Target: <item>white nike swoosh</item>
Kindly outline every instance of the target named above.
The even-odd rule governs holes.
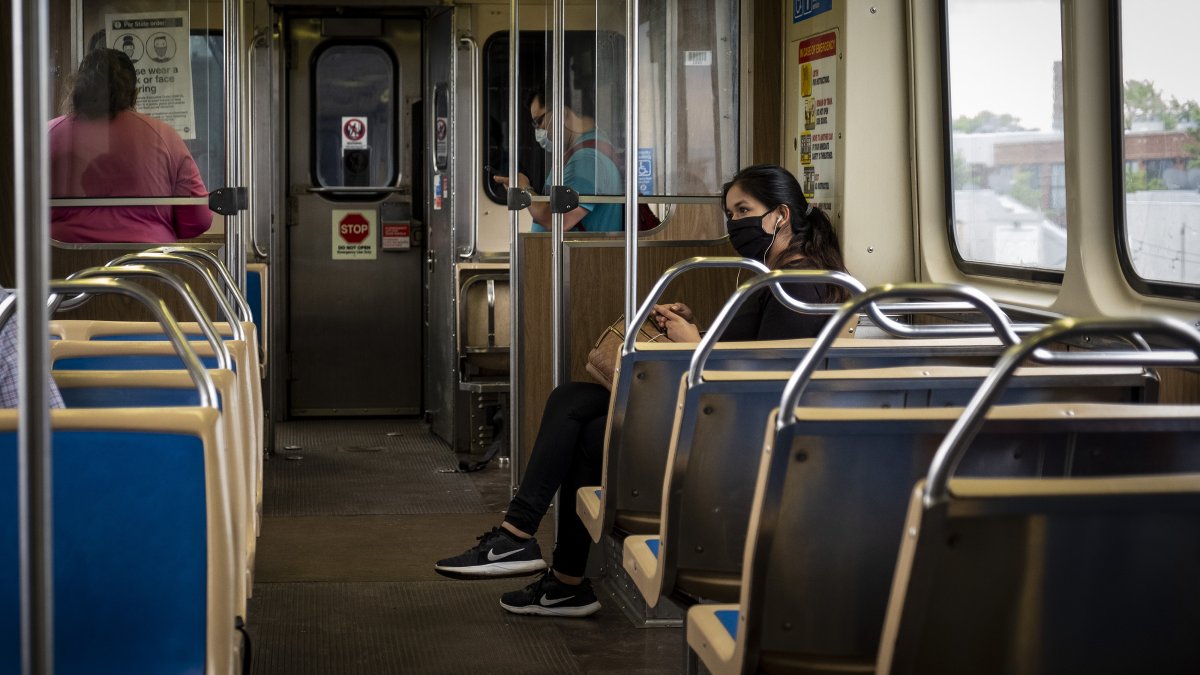
[[[571,599],[575,596],[568,596],[561,598],[553,599],[549,599],[544,593],[539,602],[543,606],[553,606]]]
[[[523,549],[517,549],[501,554],[494,554],[494,548],[489,550],[487,557],[490,562],[494,562],[508,557],[518,552]]]

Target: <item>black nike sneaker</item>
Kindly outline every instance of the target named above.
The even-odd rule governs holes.
[[[568,617],[584,617],[592,614],[599,610],[601,606],[593,591],[589,580],[585,578],[580,585],[571,585],[560,582],[554,575],[552,570],[547,570],[543,576],[523,589],[506,593],[501,598],[501,607],[514,614]]]
[[[521,540],[498,526],[477,538],[479,543],[462,554],[457,556],[440,560],[435,563],[435,571],[453,576],[467,576],[490,577],[529,574],[546,569],[547,564],[543,559],[536,539]]]

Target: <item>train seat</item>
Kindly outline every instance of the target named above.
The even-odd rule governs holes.
[[[762,451],[743,562],[740,600],[737,606],[693,607],[698,620],[689,622],[688,642],[713,672],[808,672],[821,668],[869,672],[874,666],[912,485],[923,478],[941,441],[962,413],[961,408],[855,409],[798,407],[795,422],[775,431]],[[1197,407],[1092,403],[1041,403],[994,407],[957,470],[963,477],[1021,479],[1062,476],[1073,478],[1200,470],[1200,456],[1191,440],[1200,427]],[[729,632],[718,633],[707,614],[724,609],[738,610],[734,650],[723,646]]]
[[[234,623],[234,560],[229,515],[221,495],[219,412],[206,408],[158,408],[148,415],[146,409],[55,410],[51,413],[53,464],[55,663],[59,672],[234,673],[241,647]],[[10,499],[0,509],[4,554],[3,654],[4,672],[20,672],[17,519],[16,499]],[[8,494],[16,495],[17,410],[0,410],[0,447],[7,458],[0,472]]]
[[[653,607],[662,594],[686,599],[688,604],[700,598],[728,602],[736,601],[740,593],[741,565],[757,467],[744,439],[761,437],[791,372],[710,372],[694,386],[681,385],[676,408],[676,421],[663,479],[660,527],[656,534],[625,539],[625,566],[647,602]],[[864,370],[816,371],[800,402],[805,405],[832,407],[916,408],[964,405],[990,371],[986,368],[954,366],[907,366]],[[1005,403],[1066,401],[1141,402],[1153,396],[1146,390],[1157,381],[1146,370],[1135,367],[1101,368],[1031,368],[1020,370],[1001,400]],[[656,555],[647,558],[645,548],[652,540]]]
[[[143,341],[60,340],[51,342],[51,368],[56,371],[75,370],[178,370],[183,368],[183,364],[170,343],[163,341]],[[225,344],[231,354],[237,383],[236,396],[231,396],[229,409],[237,412],[243,422],[238,426],[242,433],[242,441],[237,446],[237,454],[244,466],[244,473],[247,477],[248,510],[251,518],[250,557],[253,558],[254,538],[260,531],[261,523],[262,473],[262,424],[255,425],[261,407],[260,388],[253,385],[257,378],[250,377],[250,369],[242,367],[249,355],[244,342],[226,339]],[[197,341],[191,345],[208,369],[214,369],[216,364],[211,345]]]
[[[695,345],[643,343],[633,352],[622,357],[615,376],[605,439],[605,450],[601,485],[581,488],[577,497],[577,511],[595,542],[614,529],[630,534],[653,534],[658,532],[662,482],[681,377],[687,371]],[[853,369],[922,364],[991,365],[1000,351],[1000,342],[992,338],[894,340],[838,339],[822,362],[824,369]],[[813,339],[717,344],[708,359],[714,370],[760,371],[794,367],[813,344]],[[601,489],[598,509],[592,501],[596,489]]]
[[[177,370],[182,368],[182,362],[167,341],[153,340],[57,340],[52,342],[53,370]],[[259,532],[262,518],[264,428],[262,383],[256,375],[257,354],[252,350],[247,350],[245,342],[240,340],[223,340],[233,359],[234,370],[239,382],[239,401],[246,401],[237,410],[245,411],[246,442],[239,447],[245,449],[239,456],[244,456],[254,492],[253,504],[254,532]],[[212,352],[212,347],[204,342],[193,342],[192,346],[209,369],[216,365]],[[156,323],[146,323],[137,326],[149,331]]]
[[[196,387],[188,374],[182,371],[53,371],[52,375],[68,408],[149,408],[195,406],[200,403]],[[224,454],[219,468],[230,505],[236,561],[242,573],[237,578],[236,611],[239,616],[247,617],[247,600],[253,585],[255,539],[251,535],[253,523],[250,507],[249,477],[244,459],[246,437],[245,430],[245,411],[239,410],[237,385],[231,372],[222,370],[208,370],[218,393],[218,408],[221,412],[220,425]]]
[[[246,267],[246,279],[245,298],[250,311],[261,356],[260,360],[264,369],[268,361],[268,355],[269,298],[269,265],[262,263],[248,263]]]
[[[49,323],[51,336],[67,340],[128,341],[163,341],[167,339],[160,324],[155,322],[113,321],[103,320],[54,320]],[[258,408],[253,419],[261,420],[262,410],[261,379],[265,376],[264,363],[256,350],[247,350],[247,379],[252,401],[258,401]],[[202,342],[206,340],[197,322],[179,322],[180,329],[189,340]],[[228,322],[213,322],[217,332],[227,344],[237,344],[232,340],[233,330]],[[259,342],[259,332],[252,322],[239,322],[248,342],[253,343]],[[261,443],[264,431],[259,427],[255,432]],[[252,373],[258,373],[258,378],[251,377]],[[259,422],[255,422],[260,427],[264,426]]]
[[[919,483],[911,499],[885,623],[877,672],[939,674],[970,672],[1073,673],[1200,672],[1200,649],[1192,629],[1200,620],[1200,580],[1194,572],[1200,564],[1200,474],[1077,480],[1004,480],[950,479],[948,499],[927,508],[923,502],[925,482]]]
[[[510,369],[511,323],[509,273],[506,265],[480,263],[468,266],[460,266],[457,304],[458,312],[458,352],[460,363],[460,379],[464,381],[481,378],[506,376]]]

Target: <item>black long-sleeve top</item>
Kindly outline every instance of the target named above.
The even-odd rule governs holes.
[[[723,341],[781,340],[814,337],[818,335],[827,320],[827,316],[809,315],[794,311],[781,303],[768,288],[759,291],[745,301],[733,318],[725,332],[719,337]],[[823,295],[828,287],[823,285],[791,283],[784,286],[793,298],[810,303],[830,302]],[[785,265],[782,269],[817,269],[808,259],[801,259]]]

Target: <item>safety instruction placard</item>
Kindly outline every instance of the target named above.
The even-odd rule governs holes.
[[[125,52],[134,64],[138,82],[137,110],[169,124],[184,139],[195,139],[196,135],[190,54],[189,16],[187,11],[119,14],[105,15],[106,41],[111,48]]]
[[[332,210],[332,260],[376,260],[377,214],[375,210]]]
[[[831,31],[799,41],[800,85],[798,89],[801,98],[798,110],[802,112],[799,134],[799,170],[796,174],[802,185],[805,196],[810,202],[828,213],[832,213],[835,197],[836,156],[835,143],[837,137],[836,106],[837,31]]]
[[[368,119],[364,116],[342,116],[342,149],[359,149],[368,147]]]
[[[382,250],[409,250],[411,247],[411,225],[407,222],[401,223],[386,223],[382,225]]]

